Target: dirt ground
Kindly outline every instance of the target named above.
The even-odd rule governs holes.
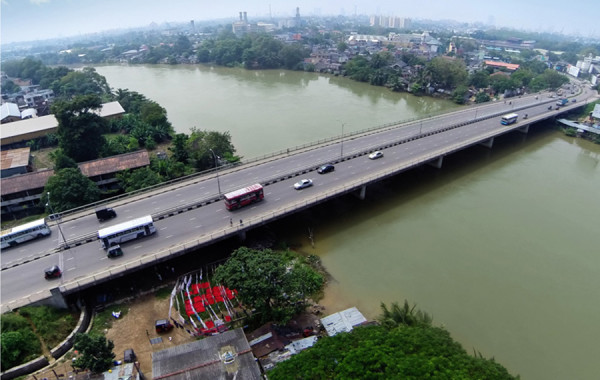
[[[153,294],[147,294],[121,304],[121,311],[126,312],[121,318],[114,320],[112,326],[105,331],[106,338],[113,341],[116,360],[123,360],[123,354],[126,349],[132,348],[136,354],[142,373],[148,378],[152,379],[152,353],[196,340],[196,338],[187,333],[184,329],[176,328],[167,333],[157,334],[154,329],[155,320],[167,318],[169,309],[169,298],[158,298]],[[73,379],[73,370],[70,364],[73,356],[72,351],[56,362],[48,368],[26,378],[30,380],[39,380],[44,378],[55,379],[59,377],[63,379]],[[323,306],[308,307],[308,312],[291,321],[290,325],[298,328],[306,326],[317,326],[317,319],[329,313]],[[158,337],[162,338],[162,342],[152,345],[149,340]],[[313,313],[318,310],[318,316]]]
[[[115,360],[123,360],[123,354],[126,349],[132,348],[136,354],[142,373],[152,379],[152,352],[158,351],[196,340],[183,329],[175,328],[168,333],[157,334],[154,329],[155,320],[168,318],[169,298],[159,299],[153,294],[148,294],[122,304],[121,311],[127,311],[121,318],[114,320],[110,329],[105,330],[106,337],[114,343]],[[56,379],[54,372],[62,378],[61,373],[68,380],[73,370],[70,364],[72,352],[48,368],[26,378],[32,380],[45,378]],[[158,337],[162,338],[162,342],[155,344],[150,344],[150,339]]]

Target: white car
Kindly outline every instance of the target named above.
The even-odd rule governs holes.
[[[373,160],[376,159],[383,157],[383,153],[380,151],[376,151],[372,153],[368,155],[368,158]]]
[[[294,188],[297,190],[303,189],[304,188],[309,187],[313,185],[313,183],[311,179],[302,179],[302,180],[294,184]]]

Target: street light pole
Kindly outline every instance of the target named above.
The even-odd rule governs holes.
[[[344,131],[344,127],[345,123],[342,123],[341,126],[342,131],[341,138],[341,159],[343,159],[343,147]]]
[[[213,150],[209,148],[214,158],[216,171],[217,180],[219,197],[220,199],[221,193],[219,176],[219,167],[216,154],[215,154]]]
[[[68,249],[69,247],[68,245],[65,237],[60,226],[60,217],[57,217],[56,220],[57,226],[60,234],[63,239],[65,248]],[[50,202],[50,192],[47,192],[48,201],[46,204],[50,209],[52,215],[56,215],[54,212]]]

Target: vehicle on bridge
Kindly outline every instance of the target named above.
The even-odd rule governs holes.
[[[383,157],[383,153],[380,151],[376,151],[372,153],[368,156],[371,160],[378,159],[382,157]]]
[[[116,212],[111,208],[105,207],[100,207],[95,209],[95,213],[97,218],[100,222],[113,218],[117,216]]]
[[[313,181],[310,179],[302,179],[302,180],[294,184],[294,188],[297,190],[300,190],[309,187],[313,185]]]
[[[14,246],[21,243],[41,237],[50,235],[51,231],[45,220],[46,219],[39,219],[10,229],[2,232],[0,239],[0,246],[2,249]]]
[[[107,257],[112,258],[119,257],[123,255],[123,252],[120,246],[121,245],[115,245],[113,246],[108,248],[107,253]]]
[[[563,106],[567,104],[568,103],[568,99],[566,98],[560,98],[562,99],[557,100],[556,105],[559,106]]]
[[[264,197],[264,191],[263,186],[257,183],[253,185],[237,190],[224,194],[224,199],[225,205],[228,210],[233,210],[250,204],[256,202],[261,201]]]
[[[320,174],[323,174],[331,172],[335,170],[335,169],[334,165],[330,164],[326,164],[318,168],[317,172]]]
[[[518,114],[516,113],[505,114],[501,119],[501,124],[505,125],[509,125],[517,122],[518,118]]]
[[[48,268],[44,270],[44,275],[45,279],[49,279],[58,278],[62,276],[62,272],[58,266],[56,265],[53,266]]]
[[[150,235],[156,232],[156,228],[154,225],[152,216],[149,215],[102,229],[98,231],[98,238],[102,243],[102,247],[107,250],[112,247],[127,241]]]

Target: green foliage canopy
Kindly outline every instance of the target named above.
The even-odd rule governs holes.
[[[505,368],[493,360],[469,356],[463,348],[451,338],[449,333],[442,328],[417,326],[411,327],[405,326],[391,329],[381,326],[357,327],[349,333],[342,333],[335,336],[322,338],[312,347],[279,364],[269,372],[269,379],[427,379],[515,379]]]
[[[101,373],[111,368],[115,355],[113,352],[114,345],[112,341],[107,339],[101,335],[91,335],[78,333],[75,337],[74,347],[79,353],[79,355],[73,363],[75,367],[83,369],[88,369],[94,373]]]
[[[51,108],[52,112],[56,117],[58,121],[58,130],[59,146],[65,154],[73,159],[77,162],[92,160],[98,158],[102,150],[105,143],[105,138],[101,135],[107,130],[107,123],[103,118],[93,111],[98,111],[101,107],[101,99],[96,95],[85,95],[81,96],[75,96],[72,101],[58,101],[53,104]]]
[[[320,289],[323,284],[322,276],[289,252],[276,252],[269,250],[256,250],[242,247],[234,251],[226,263],[218,267],[213,278],[215,282],[239,291],[239,295],[242,302],[257,309],[261,322],[272,321],[284,324],[294,315],[305,308],[306,298]]]
[[[94,182],[82,174],[78,168],[66,168],[58,171],[49,178],[40,201],[42,205],[48,202],[47,192],[50,192],[50,205],[53,211],[57,213],[66,210],[75,208],[80,206],[98,201],[100,197],[100,190]]]

